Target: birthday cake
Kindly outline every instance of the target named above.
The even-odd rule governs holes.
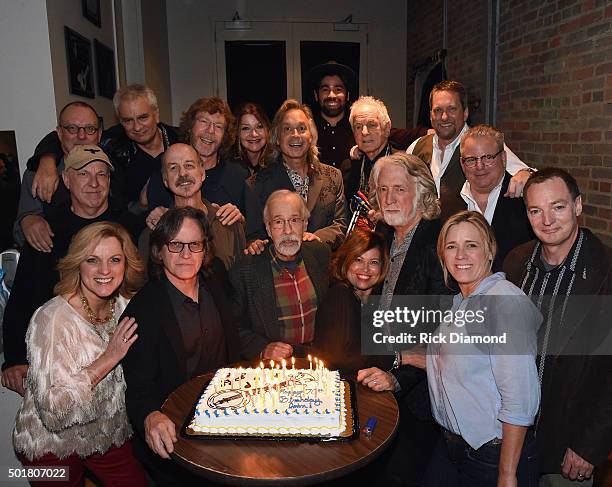
[[[193,418],[187,430],[192,434],[235,436],[300,436],[333,437],[340,435],[346,428],[345,386],[337,371],[304,369],[272,369],[250,368],[244,369],[225,368],[218,370],[198,401]]]

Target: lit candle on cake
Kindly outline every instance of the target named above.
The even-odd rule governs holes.
[[[294,371],[295,369],[295,357],[292,356],[291,358],[292,368]]]
[[[286,378],[286,360],[284,359],[283,358],[281,362],[282,364],[282,377],[284,381]]]
[[[312,370],[312,357],[309,353],[307,357],[308,358],[309,364],[309,369]]]
[[[275,365],[275,364],[274,360],[270,360],[270,368],[273,369],[274,369]]]

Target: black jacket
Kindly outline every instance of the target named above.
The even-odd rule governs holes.
[[[540,470],[544,473],[560,473],[560,466],[567,447],[596,467],[605,461],[612,446],[612,357],[608,355],[564,355],[560,353],[552,356],[544,369],[539,421],[536,433]],[[587,229],[583,229],[586,239],[576,266],[577,273],[572,294],[585,296],[612,295],[612,249],[606,246]],[[566,347],[572,347],[572,342],[591,335],[593,323],[609,323],[609,316],[601,317],[597,315],[605,311],[595,307],[568,306],[564,322]],[[518,247],[508,254],[503,264],[508,280],[520,287],[522,283],[527,264],[531,257],[537,241],[533,240]]]
[[[448,295],[452,291],[445,285],[443,272],[436,253],[436,245],[440,227],[440,220],[426,220],[422,219],[415,232],[396,283],[393,296],[412,295]],[[401,408],[406,408],[417,418],[421,420],[432,420],[426,374],[425,371],[411,366],[403,366],[393,372],[401,387],[399,403]],[[394,232],[393,228],[381,222],[377,226],[376,230],[384,235],[388,248],[391,248]],[[380,294],[382,290],[382,284],[375,293]]]
[[[138,338],[132,346],[123,361],[123,369],[127,385],[126,396],[126,404],[128,415],[136,431],[144,438],[144,420],[151,412],[159,410],[167,397],[178,387],[192,378],[187,373],[185,349],[179,327],[167,290],[164,278],[149,281],[141,291],[134,296],[122,315],[135,318],[138,325]],[[239,341],[237,329],[223,283],[225,271],[220,261],[215,261],[212,274],[205,281],[216,305],[224,329],[229,363],[239,360]],[[194,377],[207,371],[201,370],[194,373]]]

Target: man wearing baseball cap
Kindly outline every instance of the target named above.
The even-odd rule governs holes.
[[[62,180],[69,194],[69,200],[50,211],[46,218],[54,237],[54,244],[50,252],[41,252],[26,243],[21,254],[10,297],[5,310],[3,322],[3,330],[5,361],[2,367],[2,385],[23,395],[23,380],[27,372],[27,364],[25,336],[31,316],[38,307],[53,297],[53,289],[59,278],[56,268],[59,260],[66,255],[73,235],[89,224],[100,221],[109,221],[123,224],[136,242],[140,232],[144,227],[144,219],[128,212],[111,208],[109,204],[110,174],[114,168],[105,152],[98,145],[75,145],[64,159],[64,166]]]

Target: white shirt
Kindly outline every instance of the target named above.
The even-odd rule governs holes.
[[[497,185],[492,189],[488,195],[486,208],[483,213],[473,196],[471,190],[470,183],[466,180],[461,190],[460,194],[463,200],[466,202],[468,210],[478,212],[482,214],[491,226],[498,198],[500,194],[503,181],[503,176]]]
[[[447,145],[443,151],[439,149],[439,140],[436,133],[433,137],[433,148],[430,169],[436,185],[438,196],[440,196],[440,180],[447,168],[454,152],[459,146],[464,133],[469,129],[468,125],[464,124],[463,128],[456,138],[451,143]],[[507,156],[506,171],[513,175],[523,169],[529,167],[523,162],[504,144],[504,148]],[[416,145],[421,138],[417,138],[408,148],[406,152],[412,154]]]

